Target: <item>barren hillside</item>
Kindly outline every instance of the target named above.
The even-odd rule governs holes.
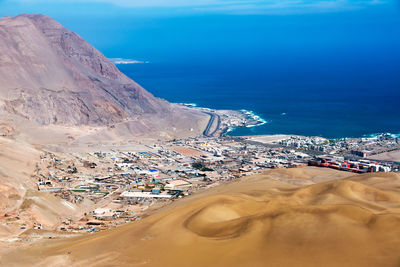
[[[172,137],[182,135],[196,135],[201,133],[205,126],[208,116],[196,111],[176,105],[155,97],[119,71],[109,60],[77,34],[65,28],[55,20],[43,15],[21,15],[14,18],[6,17],[0,19],[0,106],[1,122],[14,126],[19,124],[23,121],[40,125],[52,125],[75,126],[85,125],[113,127],[115,135],[125,134]]]
[[[0,251],[7,247],[8,241],[24,232],[25,229],[32,228],[34,223],[40,223],[45,230],[55,230],[59,223],[67,217],[73,217],[79,215],[81,211],[77,206],[45,192],[38,192],[36,183],[37,179],[31,176],[35,173],[36,163],[40,163],[40,151],[27,144],[0,137],[0,247]]]

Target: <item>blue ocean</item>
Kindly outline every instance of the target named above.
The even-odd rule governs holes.
[[[209,12],[189,14],[133,14],[121,12],[109,16],[106,21],[103,16],[80,19],[78,24],[74,18],[60,19],[66,26],[76,31],[108,57],[130,59],[132,64],[117,64],[120,70],[158,97],[180,103],[194,103],[202,107],[217,109],[249,110],[262,117],[267,123],[258,127],[233,129],[229,135],[290,134],[321,136],[332,138],[357,137],[379,133],[400,133],[400,7],[397,1],[376,2],[348,1],[340,10],[332,9],[284,12],[275,14],[224,14]]]
[[[116,25],[100,21],[88,21],[85,37],[110,58],[123,58],[146,62],[131,64],[117,64],[120,70],[158,97],[179,103],[194,103],[201,107],[217,109],[250,110],[268,122],[258,127],[233,129],[228,135],[294,134],[326,137],[331,138],[358,137],[380,133],[400,133],[400,7],[396,1],[380,5],[369,5],[340,12],[268,15],[235,15],[211,14],[188,16],[161,17],[150,19],[138,17],[118,17]],[[102,35],[92,31],[93,27],[101,29]]]
[[[380,65],[379,70],[372,64],[350,63],[345,60],[325,60],[296,62],[292,66],[280,63],[276,65],[262,62],[212,62],[196,65],[191,62],[134,64],[118,65],[121,71],[132,78],[156,96],[178,103],[194,103],[199,106],[219,109],[250,110],[268,122],[264,125],[250,128],[240,127],[227,134],[232,135],[291,134],[321,136],[330,138],[355,137],[385,132],[400,133],[400,89],[399,67]]]

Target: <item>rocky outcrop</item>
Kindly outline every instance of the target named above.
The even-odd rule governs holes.
[[[109,125],[135,118],[136,120],[142,116],[152,116],[157,120],[178,120],[182,118],[189,120],[189,124],[205,118],[203,115],[155,97],[119,71],[114,64],[77,34],[65,28],[55,20],[43,15],[21,15],[13,18],[5,17],[0,20],[0,110],[38,123],[42,125],[54,124],[67,125]]]

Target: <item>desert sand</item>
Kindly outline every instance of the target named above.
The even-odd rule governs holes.
[[[307,167],[308,168],[273,170],[216,187],[177,202],[140,221],[96,234],[74,238],[48,241],[23,249],[7,253],[0,260],[0,265],[9,266],[193,266],[400,266],[400,175],[392,173],[375,173],[359,175],[332,170]],[[311,180],[313,184],[305,186],[299,186],[287,183],[294,179]]]
[[[368,158],[379,160],[395,161],[398,162],[400,161],[400,150],[396,150],[394,151],[386,152],[371,156]]]
[[[204,152],[190,148],[184,147],[172,147],[171,149],[176,152],[185,156],[200,156],[204,155]]]

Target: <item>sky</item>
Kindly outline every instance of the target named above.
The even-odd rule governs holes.
[[[235,70],[231,73],[260,72],[278,68],[282,73],[296,68],[299,76],[303,72],[320,70],[341,72],[342,70],[357,69],[361,71],[395,73],[400,67],[400,1],[388,0],[190,0],[52,0],[0,0],[0,16],[13,16],[23,13],[40,13],[53,17],[65,26],[79,34],[109,58],[123,58],[153,63],[189,65],[199,68]]]
[[[11,1],[7,0],[2,0],[5,7],[22,7],[29,8],[41,7],[50,10],[62,6],[75,6],[79,5],[86,6],[95,6],[100,9],[113,7],[117,9],[120,8],[128,9],[132,8],[139,9],[144,9],[148,8],[161,10],[167,8],[169,13],[182,12],[212,12],[242,14],[265,14],[278,13],[282,14],[286,13],[330,12],[334,10],[337,11],[362,8],[369,6],[375,6],[388,4],[388,0],[193,0],[189,1],[185,0],[51,0],[15,0]],[[64,9],[63,12],[69,12]],[[110,12],[105,10],[102,11]]]
[[[352,56],[369,54],[372,58],[384,50],[387,58],[390,52],[396,54],[400,43],[400,1],[387,0],[167,0],[0,0],[0,16],[13,16],[23,13],[40,13],[53,17],[64,25],[82,36],[107,56],[114,57],[129,58],[146,61],[166,61],[188,59],[201,61],[220,60],[273,60],[293,57],[304,58],[311,54],[316,58],[321,54],[326,55],[336,53],[342,56]]]

